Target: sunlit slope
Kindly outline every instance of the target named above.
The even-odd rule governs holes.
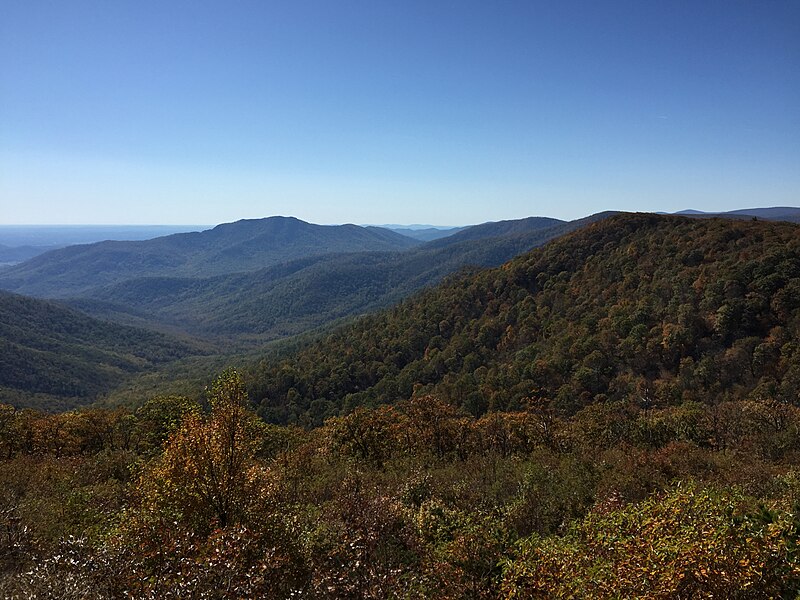
[[[266,361],[253,373],[251,390],[266,417],[278,422],[302,419],[316,421],[359,405],[398,401],[415,393],[432,392],[477,414],[493,409],[515,409],[540,401],[567,412],[604,399],[638,398],[642,403],[707,402],[761,395],[796,403],[800,387],[800,228],[795,224],[632,214],[612,217],[566,236],[498,268],[455,279],[419,295],[389,311],[362,320],[280,362]]]

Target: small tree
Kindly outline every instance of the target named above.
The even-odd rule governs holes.
[[[209,391],[210,413],[192,409],[185,411],[179,425],[167,437],[163,451],[146,465],[139,479],[137,491],[138,500],[125,515],[112,545],[118,559],[120,592],[113,597],[171,598],[284,598],[304,587],[308,578],[298,530],[270,494],[268,465],[258,455],[263,450],[268,428],[247,408],[247,396],[238,373],[230,369],[221,374]],[[156,424],[163,422],[161,409],[156,406]]]
[[[141,489],[147,502],[154,508],[171,513],[171,518],[199,528],[210,525],[217,525],[222,528],[242,522],[249,508],[259,493],[260,469],[255,458],[262,442],[263,424],[247,407],[247,396],[239,374],[232,369],[221,374],[211,388],[209,397],[211,408],[209,416],[188,411],[179,429],[168,438],[163,453],[143,475]]]

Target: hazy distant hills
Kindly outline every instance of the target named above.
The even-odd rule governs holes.
[[[94,319],[56,303],[0,292],[0,401],[23,405],[63,409],[86,403],[109,391],[131,376],[187,356],[207,353],[208,349],[196,343],[145,330],[128,327]]]
[[[386,228],[411,238],[424,242],[447,237],[467,228],[465,227],[439,228],[434,227],[414,228],[391,226],[386,226]]]
[[[763,208],[735,210],[725,213],[721,216],[750,216],[763,219],[784,221],[800,223],[800,208],[796,207],[773,207],[771,208]]]
[[[23,262],[43,253],[43,252],[48,251],[40,247],[32,246],[14,246],[12,247],[0,244],[0,266],[17,264]]]
[[[771,207],[767,208],[760,208],[742,209],[718,213],[711,213],[690,209],[678,212],[674,214],[686,216],[713,217],[740,218],[753,218],[800,223],[800,207]]]
[[[209,227],[184,225],[0,225],[0,267],[17,264],[49,251],[77,244],[89,244],[107,240],[145,240],[177,233],[200,231]]]
[[[220,225],[207,231],[175,234],[144,241],[109,241],[86,245],[76,245],[45,253],[26,262],[4,270],[0,274],[0,287],[14,292],[41,297],[66,297],[81,294],[95,287],[142,276],[203,277],[235,272],[253,271],[289,260],[338,252],[383,251],[409,248],[419,243],[411,238],[385,229],[352,225],[326,226],[310,224],[291,217],[272,217],[258,220],[246,220]]]
[[[72,305],[93,315],[129,323],[143,324],[147,319],[199,335],[274,338],[295,334],[340,318],[386,306],[438,281],[462,268],[495,266],[565,233],[607,215],[601,215],[569,223],[553,219],[535,218],[484,224],[402,252],[376,252],[346,253],[299,259],[250,273],[239,273],[208,278],[138,278],[94,289],[86,297],[69,300]]]
[[[169,236],[139,243],[102,243],[51,252],[0,274],[0,284],[16,292],[69,299],[71,305],[97,317],[132,325],[177,328],[199,335],[272,338],[294,334],[339,318],[385,306],[464,267],[494,266],[581,225],[583,221],[569,223],[545,217],[481,224],[424,244],[380,228],[316,226],[295,219],[272,218],[222,225],[207,232]],[[352,248],[404,246],[404,251],[352,252]],[[209,268],[197,272],[199,256],[206,256]],[[255,255],[268,267],[253,270]],[[224,274],[215,274],[221,263],[230,266]]]

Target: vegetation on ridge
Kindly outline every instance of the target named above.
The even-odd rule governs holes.
[[[150,371],[154,368],[188,356],[207,353],[207,348],[195,342],[149,331],[96,320],[56,303],[0,292],[0,401],[23,406],[63,410],[93,401],[135,374]]]
[[[178,396],[153,398],[134,409],[84,409],[56,415],[0,405],[0,593],[3,597],[166,598],[649,598],[796,598],[800,592],[800,408],[798,357],[800,323],[800,236],[796,225],[628,215],[606,220],[493,270],[459,276],[392,309],[336,330],[332,335],[256,367],[245,377],[227,370],[210,386],[206,404]]]
[[[358,410],[311,430],[266,425],[247,409],[245,391],[236,373],[228,371],[211,387],[208,410],[179,396],[152,399],[134,412],[93,409],[53,416],[0,406],[0,595],[9,598],[71,597],[104,598],[562,598],[794,598],[800,590],[800,472],[800,408],[777,403],[738,401],[725,403],[741,431],[723,449],[709,438],[719,413],[711,406],[642,410],[584,409],[569,419],[547,411],[489,414],[477,419],[432,396],[423,396],[391,406]]]
[[[283,361],[266,361],[250,375],[251,392],[263,416],[273,422],[321,423],[324,418],[351,411],[357,406],[399,401],[415,394],[433,393],[479,417],[488,410],[519,410],[541,402],[570,414],[591,403],[632,399],[650,405],[755,397],[794,402],[800,389],[800,239],[797,224],[706,220],[650,215],[619,215],[570,234],[496,269],[456,278],[380,314],[366,317]]]

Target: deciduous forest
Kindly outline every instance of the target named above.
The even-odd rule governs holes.
[[[213,376],[203,397],[155,395],[118,408],[86,407],[56,414],[4,405],[0,411],[0,597],[18,598],[798,598],[800,587],[800,233],[797,224],[620,214],[579,229],[493,269],[456,274],[395,306]]]

